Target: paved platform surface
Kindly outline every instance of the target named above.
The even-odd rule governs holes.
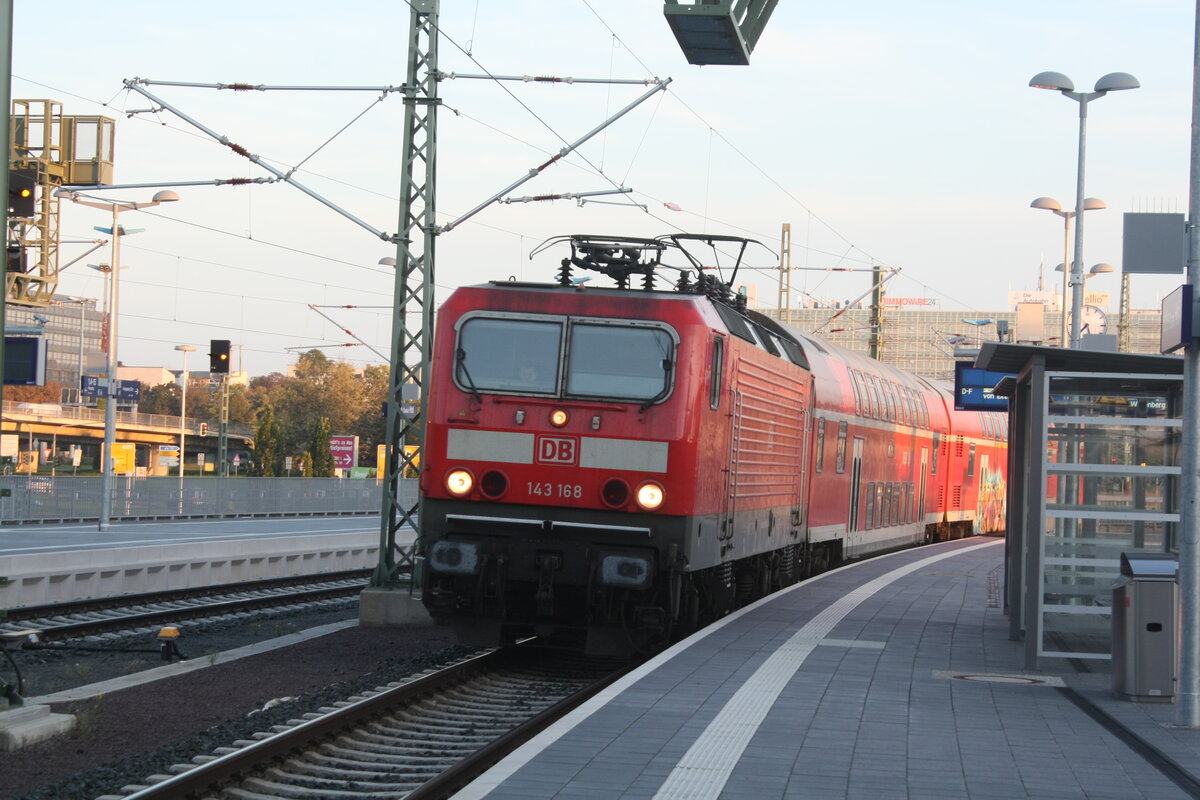
[[[771,798],[969,798],[973,800],[1200,797],[1200,731],[1174,727],[1175,705],[1131,703],[1112,696],[1109,663],[1045,659],[1038,674],[1023,672],[1022,644],[1008,639],[1008,620],[1002,611],[1003,541],[976,538],[903,552],[832,571],[742,610],[658,656],[509,757],[455,797],[500,799]]]

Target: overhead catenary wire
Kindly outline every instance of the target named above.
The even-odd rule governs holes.
[[[235,91],[246,91],[257,90],[261,86],[265,85],[251,84],[221,84],[220,87],[227,89],[231,89]],[[748,266],[746,267],[754,272],[754,273],[762,275],[773,273],[774,269],[771,267],[754,267]],[[589,8],[599,21],[600,20],[603,24],[603,20],[590,3],[585,2],[584,4]],[[370,86],[372,87],[347,87],[353,89],[360,89],[364,91],[369,90],[374,91],[378,91],[381,87]],[[343,261],[336,259],[329,259],[332,261],[339,263],[350,264],[357,268],[363,268],[361,265],[350,262]],[[505,231],[501,228],[496,228],[493,226],[489,226],[496,230],[502,231],[518,237],[522,237],[522,234],[516,232],[510,231]],[[629,47],[622,41],[621,43],[625,48],[628,52],[636,58],[637,57]],[[254,241],[263,242],[263,240],[254,239],[247,237],[238,237],[248,241]],[[295,252],[299,252],[304,253],[305,251],[294,248],[285,248],[283,249],[289,249]],[[303,87],[281,87],[286,90],[299,89]],[[191,134],[187,131],[180,131],[180,129],[172,126],[172,130],[174,130]],[[439,288],[446,289],[451,288],[451,287],[439,284]],[[227,233],[227,235],[238,235],[236,234],[228,233],[224,231],[219,231],[222,233]],[[472,220],[478,224],[485,224],[479,222],[477,218],[476,220]],[[729,141],[722,136],[719,138],[727,142]],[[811,217],[819,220],[820,218],[813,215]],[[375,272],[384,272],[379,270],[369,270]],[[621,41],[619,37],[615,37],[617,41]],[[469,54],[469,49],[463,52]],[[745,158],[744,154],[739,151],[739,155],[743,155]],[[603,171],[601,168],[599,171],[603,175]],[[211,230],[219,230],[214,228],[208,228]],[[327,257],[321,256],[315,256],[321,258],[325,258]],[[269,243],[270,246],[276,246],[278,245],[271,244]],[[647,69],[647,73],[651,72],[651,70]],[[666,94],[665,92],[662,96],[665,98]],[[825,224],[823,220],[820,220],[822,224]],[[850,259],[849,260],[855,261],[858,259]],[[310,255],[314,255],[316,254],[308,253]],[[340,88],[338,87],[329,87],[332,88]],[[836,255],[831,253],[830,256]],[[804,203],[801,203],[802,208]],[[196,226],[199,227],[206,227],[204,226]],[[712,126],[705,126],[710,128]],[[351,183],[346,185],[352,185]],[[640,191],[639,194],[643,194]],[[188,222],[183,224],[189,224]],[[826,227],[830,227],[827,224]],[[872,259],[873,262],[876,259]],[[846,237],[841,237],[844,239]],[[549,129],[553,130],[552,128]],[[811,216],[811,210],[810,213]]]

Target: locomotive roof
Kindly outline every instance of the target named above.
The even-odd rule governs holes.
[[[653,289],[591,286],[581,282],[564,286],[560,283],[500,280],[463,288],[486,290],[496,289],[554,294],[576,294],[597,295],[610,298],[652,299],[666,301],[684,301],[714,310],[731,334],[755,343],[757,338],[748,330],[752,326],[767,329],[783,343],[787,353],[785,357],[807,368],[815,361],[838,362],[906,384],[941,393],[951,392],[951,387],[947,383],[918,376],[828,341],[750,309],[745,309],[707,294],[673,288]]]

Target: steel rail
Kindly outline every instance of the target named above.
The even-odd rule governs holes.
[[[239,781],[372,721],[394,712],[397,707],[460,684],[504,666],[519,648],[489,651],[429,675],[363,699],[217,758],[125,796],[124,800],[188,800],[214,796],[230,783]],[[404,796],[408,800],[428,800],[447,796],[472,780],[510,752],[603,689],[631,669],[633,665],[625,665],[554,704]]]

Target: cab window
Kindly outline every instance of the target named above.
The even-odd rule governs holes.
[[[714,410],[718,409],[720,404],[723,370],[723,361],[724,339],[718,336],[713,339],[712,356],[712,361],[710,373],[710,408]]]
[[[502,318],[473,317],[463,323],[459,331],[454,376],[459,386],[468,390],[554,394],[557,390],[560,352],[563,326],[561,321],[542,321]]]
[[[661,328],[575,323],[571,328],[565,392],[570,395],[647,401],[665,397],[671,384],[674,350],[672,337]]]

